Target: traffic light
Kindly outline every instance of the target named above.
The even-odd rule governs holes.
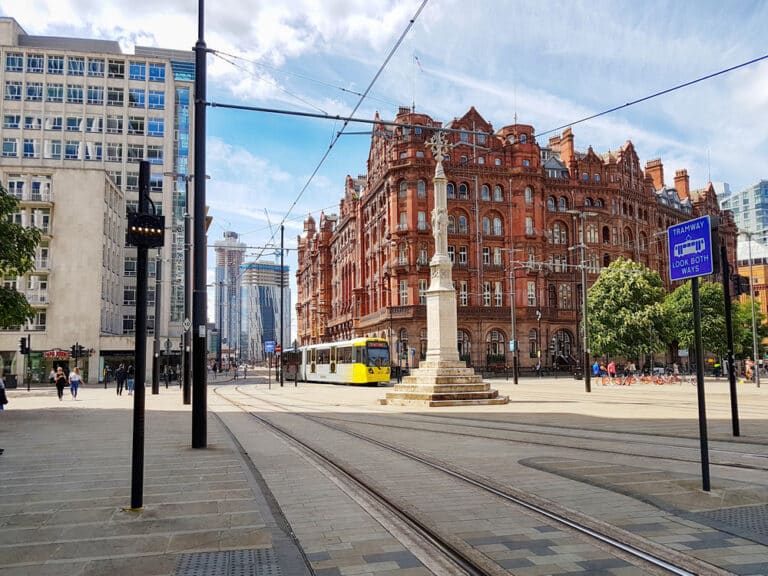
[[[126,234],[126,243],[133,246],[149,248],[160,247],[164,245],[164,227],[165,221],[164,216],[160,215],[132,213],[129,213]]]
[[[78,351],[78,347],[76,345],[72,345],[70,349],[70,356],[73,358],[77,358]]]
[[[734,278],[734,290],[735,296],[737,296],[750,293],[750,278],[746,276],[736,275]]]
[[[20,340],[19,348],[19,352],[24,355],[29,353],[29,350],[27,344],[27,338],[25,337],[21,337]]]

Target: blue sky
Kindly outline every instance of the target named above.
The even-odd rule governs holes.
[[[539,1],[531,0],[429,0],[356,115],[392,119],[401,104],[445,122],[462,115],[473,105],[497,129],[515,121],[534,125],[537,134],[676,85],[768,54],[765,39],[768,5],[765,1],[647,0]],[[210,101],[347,116],[385,59],[421,4],[421,0],[209,0],[206,4],[206,44],[214,53],[208,59]],[[337,208],[346,175],[365,174],[369,137],[358,135],[342,136],[301,197],[296,200],[341,125],[334,121],[208,108],[208,200],[214,220],[208,237],[215,242],[226,229],[236,230],[248,246],[262,246],[271,240],[265,209],[275,227],[286,217],[286,244],[293,247],[307,213],[332,212]],[[642,161],[662,157],[668,186],[676,169],[687,168],[694,188],[725,180],[736,191],[768,176],[768,60],[573,127],[577,149],[592,147],[599,153],[617,149],[631,139]],[[193,0],[25,0],[0,0],[0,14],[14,17],[29,34],[94,37],[119,40],[127,52],[136,44],[190,50],[197,39],[197,2]],[[366,131],[366,125],[351,125],[349,131]],[[295,271],[295,252],[285,260]]]

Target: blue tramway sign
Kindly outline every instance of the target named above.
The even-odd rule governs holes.
[[[670,279],[674,281],[712,274],[715,270],[715,259],[713,255],[713,249],[710,216],[705,216],[668,227],[668,240]]]
[[[264,351],[267,353],[274,353],[275,351],[275,341],[265,341],[264,344]]]

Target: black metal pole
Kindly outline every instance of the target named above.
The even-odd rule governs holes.
[[[284,283],[284,225],[281,225],[281,245],[280,268],[280,340],[281,352],[279,358],[280,380],[280,386],[283,387],[284,383],[283,357],[285,340],[284,333],[284,294],[285,290]]]
[[[727,346],[727,353],[726,360],[729,367],[728,374],[730,394],[731,398],[732,428],[734,436],[740,436],[737,396],[736,379],[734,370],[730,369],[734,364],[734,339],[732,321],[732,305],[730,291],[730,270],[725,243],[721,243],[721,270],[724,296]]]
[[[31,383],[31,335],[27,336],[26,354],[24,360],[27,384],[27,391],[30,391]]]
[[[162,268],[161,249],[158,249],[158,257],[156,260],[155,298],[154,334],[153,343],[152,385],[152,394],[155,395],[159,394],[160,364],[159,326],[161,311],[161,272]]]
[[[699,413],[700,448],[701,456],[702,480],[702,487],[704,491],[710,491],[710,481],[705,401],[703,371],[704,367],[701,325],[701,319],[698,277],[693,277],[691,286],[693,303],[695,360],[696,366],[697,393]]]
[[[187,405],[191,404],[191,388],[190,384],[191,360],[191,343],[190,332],[191,328],[190,309],[191,298],[190,289],[192,282],[191,245],[191,226],[189,194],[189,175],[184,175],[185,187],[185,208],[184,221],[185,225],[184,236],[184,318],[185,326],[183,327],[182,372],[182,386],[183,404]]]
[[[205,144],[206,130],[206,62],[207,50],[204,38],[204,0],[198,0],[198,39],[195,45],[195,91],[194,122],[194,174],[199,175],[194,180],[194,280],[193,307],[193,392],[192,415],[192,448],[207,448],[207,406],[206,331],[207,327],[206,258],[207,254],[206,249],[207,241],[205,225],[206,209],[206,148]]]
[[[147,318],[147,247],[137,247],[137,260],[135,342],[134,356],[135,360],[134,379],[135,377],[134,395],[131,498],[131,508],[137,509],[143,506],[144,433],[145,421],[145,397]],[[148,211],[150,166],[147,160],[140,161],[138,213],[145,215]]]

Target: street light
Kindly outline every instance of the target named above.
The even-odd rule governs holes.
[[[591,389],[590,355],[589,344],[587,316],[587,297],[586,274],[585,256],[586,246],[584,231],[584,221],[586,217],[599,215],[597,213],[573,209],[566,211],[580,219],[580,243],[572,248],[581,248],[581,265],[580,263],[582,282],[582,306],[583,360],[582,371],[585,383],[585,391],[589,393]]]
[[[753,282],[754,275],[753,274],[752,241],[753,232],[743,231],[739,231],[739,234],[746,236],[748,240],[749,275],[749,284],[751,307],[752,335],[753,343],[753,356],[755,364],[755,370],[754,370],[756,386],[760,388],[760,364],[758,354],[757,342],[756,319],[754,299]]]

